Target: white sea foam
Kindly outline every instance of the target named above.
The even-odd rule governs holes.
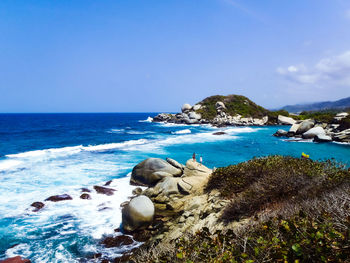
[[[19,166],[22,162],[22,161],[17,160],[13,160],[9,159],[11,160],[4,160],[0,161],[0,171],[5,170],[10,170],[15,168]]]
[[[84,146],[80,145],[71,147],[54,148],[48,149],[31,151],[15,154],[6,155],[7,159],[0,161],[0,171],[10,170],[16,167],[24,167],[30,163],[44,161],[50,159],[55,159],[78,154],[82,152],[105,152],[113,150],[132,151],[146,151],[159,150],[161,147],[178,144],[186,144],[217,141],[226,140],[235,138],[234,136],[240,133],[248,133],[257,131],[260,128],[242,127],[244,128],[237,127],[235,128],[230,128],[222,129],[226,134],[218,136],[211,133],[213,132],[204,132],[191,134],[191,130],[187,129],[173,132],[175,136],[169,137],[163,137],[155,139],[147,139],[131,140],[123,142]]]
[[[108,133],[115,133],[120,134],[125,132],[125,129],[111,129],[106,132]]]
[[[146,120],[139,120],[139,122],[149,122],[149,123],[153,121],[153,118],[149,116]]]
[[[172,132],[172,134],[187,134],[191,133],[191,130],[189,129],[183,129],[185,130],[181,130]]]

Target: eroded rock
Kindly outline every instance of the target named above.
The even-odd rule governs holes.
[[[72,197],[70,195],[66,194],[64,194],[60,195],[50,196],[49,198],[45,199],[45,201],[60,202],[58,201],[72,200]]]
[[[116,190],[114,189],[101,186],[96,186],[97,185],[93,186],[93,187],[97,193],[102,194],[108,195],[109,196],[113,195]]]

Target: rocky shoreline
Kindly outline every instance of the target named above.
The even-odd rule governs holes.
[[[335,115],[332,121],[328,122],[320,122],[314,119],[298,120],[297,115],[286,117],[288,116],[279,115],[276,117],[272,117],[267,114],[261,118],[245,117],[239,114],[231,115],[227,113],[225,102],[220,101],[216,101],[215,108],[216,116],[211,119],[204,118],[201,113],[206,112],[206,106],[199,104],[192,106],[189,104],[184,104],[181,109],[181,113],[172,114],[168,113],[161,113],[153,117],[152,121],[155,122],[182,124],[190,125],[197,124],[209,124],[216,127],[239,126],[255,126],[278,125],[289,125],[292,127],[287,131],[280,128],[273,136],[290,138],[296,140],[306,139],[309,140],[311,139],[315,142],[333,142],[350,143],[350,128],[341,126],[342,121],[350,115],[346,112],[341,112]]]
[[[213,171],[192,159],[188,160],[185,166],[168,157],[166,161],[158,158],[149,158],[137,165],[133,170],[130,184],[137,185],[148,186],[148,188],[134,196],[130,201],[125,203],[122,212],[122,224],[124,233],[136,236],[143,235],[145,242],[142,247],[128,253],[123,256],[123,260],[133,262],[138,262],[139,253],[144,249],[157,245],[158,246],[164,247],[184,236],[195,233],[206,226],[213,233],[219,230],[230,227],[219,220],[220,214],[229,201],[222,199],[216,190],[206,194],[204,190]]]
[[[267,115],[260,118],[246,117],[239,114],[231,115],[226,112],[226,107],[225,103],[221,101],[217,101],[215,104],[216,116],[212,119],[208,119],[202,116],[201,112],[206,111],[206,106],[199,104],[192,106],[189,104],[184,104],[181,109],[181,113],[172,114],[170,113],[163,113],[159,114],[153,118],[152,122],[159,122],[181,124],[186,124],[190,125],[197,124],[210,124],[214,126],[222,127],[227,126],[262,126],[275,123],[269,122],[269,118]]]
[[[332,142],[350,143],[350,129],[345,127],[344,129],[340,123],[341,121],[349,116],[349,114],[345,112],[337,114],[333,119],[331,123],[318,122],[314,119],[300,120],[294,120],[293,118],[282,116],[278,116],[279,122],[285,125],[292,125],[288,131],[280,129],[273,135],[277,137],[282,137],[289,138],[297,140],[312,140],[319,143],[324,142]]]

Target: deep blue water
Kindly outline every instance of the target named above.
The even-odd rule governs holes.
[[[271,136],[279,127],[235,127],[219,129],[208,126],[190,126],[157,124],[146,121],[149,116],[154,116],[154,113],[123,113],[121,114],[0,114],[0,259],[11,256],[20,255],[29,258],[34,262],[77,262],[98,252],[115,256],[129,247],[107,249],[98,244],[102,236],[113,233],[113,229],[119,226],[121,219],[119,204],[130,196],[132,187],[128,185],[128,175],[134,165],[148,157],[170,157],[184,163],[191,157],[193,152],[203,156],[204,164],[210,167],[218,167],[245,161],[254,157],[275,154],[290,155],[298,157],[304,152],[310,155],[312,159],[322,160],[333,158],[350,166],[350,145],[342,145],[333,143],[319,144],[308,142],[290,142]],[[91,193],[93,199],[88,201],[79,199],[81,186],[91,188],[96,184],[101,185],[114,178],[111,186],[118,190],[114,196],[107,196]],[[39,212],[32,212],[29,206],[33,201],[42,201],[50,195],[69,193],[74,200],[55,203],[46,202],[44,209]],[[228,134],[219,136],[212,133],[223,129]]]

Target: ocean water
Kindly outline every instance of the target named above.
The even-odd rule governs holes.
[[[321,160],[333,158],[350,166],[350,146],[335,143],[319,144],[308,142],[292,142],[271,136],[279,127],[241,127],[215,128],[210,126],[182,125],[151,123],[149,117],[156,113],[122,113],[118,114],[0,114],[0,260],[11,256],[20,255],[30,259],[34,262],[89,262],[92,255],[100,252],[113,258],[131,247],[126,245],[118,248],[104,248],[100,243],[102,236],[114,234],[114,229],[119,227],[121,220],[120,203],[126,200],[131,194],[133,187],[129,185],[130,172],[137,163],[148,157],[170,157],[184,163],[191,158],[193,152],[203,156],[204,164],[212,168],[241,162],[255,157],[273,154],[300,156],[302,152],[309,154],[312,159]],[[72,196],[73,200],[54,203],[45,201],[45,207],[38,212],[33,212],[29,205],[36,201],[44,201],[48,196],[67,193]],[[112,180],[111,187],[117,190],[113,196],[97,194],[92,190],[94,185],[104,185],[108,180]],[[83,200],[79,198],[82,187],[91,189],[92,200]],[[226,135],[212,135],[218,131],[225,131]]]

